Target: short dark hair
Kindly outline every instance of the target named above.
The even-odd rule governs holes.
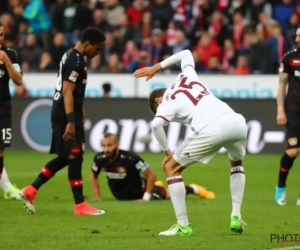
[[[163,96],[165,92],[168,89],[164,88],[158,88],[156,89],[155,89],[150,93],[149,98],[148,100],[150,109],[153,114],[156,114],[157,109],[158,105],[155,99]]]
[[[111,137],[115,138],[116,142],[117,141],[117,137],[116,134],[110,132],[106,132],[105,134],[104,132],[103,139],[105,139]]]
[[[99,29],[95,27],[88,27],[83,31],[81,39],[81,43],[88,42],[93,45],[105,42],[106,38],[102,31]]]
[[[111,84],[108,82],[104,83],[102,86],[103,90],[105,93],[109,93],[111,90]]]

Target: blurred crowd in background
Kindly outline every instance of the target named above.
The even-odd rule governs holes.
[[[140,67],[152,65],[183,49],[189,49],[193,52],[198,72],[229,74],[278,74],[278,65],[285,52],[295,47],[294,39],[300,16],[300,2],[289,0],[163,0],[46,0],[9,0],[0,2],[0,19],[5,28],[5,45],[16,49],[19,53],[23,72],[57,70],[62,56],[65,51],[79,42],[81,32],[88,26],[95,26],[101,29],[105,34],[107,39],[106,44],[100,55],[87,62],[90,72],[115,73],[131,73]],[[181,67],[177,65],[167,70],[177,72]]]

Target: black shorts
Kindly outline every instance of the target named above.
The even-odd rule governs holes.
[[[0,148],[6,148],[11,146],[12,134],[12,121],[11,116],[8,116],[4,118],[0,118],[0,129],[1,133]]]
[[[154,200],[162,200],[166,199],[167,193],[166,188],[158,186],[155,185],[153,191],[151,199]],[[144,188],[146,188],[147,180],[146,178],[142,178],[144,183]]]
[[[286,149],[296,148],[300,148],[300,115],[298,114],[287,114],[287,122],[288,120],[286,127]]]
[[[70,154],[76,155],[83,154],[84,152],[84,145],[85,141],[84,126],[82,125],[75,125],[75,136],[73,141],[64,141],[63,137],[67,124],[61,125],[56,124],[52,124],[52,139],[50,151],[50,154],[65,155],[72,155]]]

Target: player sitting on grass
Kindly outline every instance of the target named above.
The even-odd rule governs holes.
[[[169,199],[170,197],[168,190],[164,186],[163,181],[156,181],[156,175],[147,163],[140,157],[136,154],[132,152],[119,149],[119,143],[115,135],[107,132],[101,142],[103,152],[97,153],[94,158],[94,162],[92,167],[91,182],[95,200],[101,200],[101,198],[98,177],[102,170],[107,176],[109,188],[116,199],[121,200],[149,201],[151,199]],[[185,186],[186,195],[193,194],[197,195],[203,198],[214,199],[215,197],[214,193],[202,187],[192,183],[190,186]],[[141,171],[146,178],[141,177],[140,173]]]
[[[160,144],[165,155],[163,163],[163,169],[166,175],[171,198],[177,219],[177,223],[168,230],[161,232],[160,235],[170,236],[177,235],[192,235],[193,231],[188,219],[185,200],[185,187],[181,173],[185,168],[196,162],[201,162],[207,165],[223,146],[227,149],[231,169],[230,184],[230,188],[232,200],[232,206],[231,221],[230,225],[231,231],[241,233],[243,230],[243,223],[241,219],[241,206],[243,197],[245,182],[244,167],[243,169],[242,161],[246,154],[247,126],[245,119],[242,115],[235,113],[228,105],[212,95],[206,86],[200,82],[197,74],[195,70],[195,64],[192,54],[188,49],[175,54],[152,67],[141,68],[134,73],[136,78],[145,77],[147,81],[152,78],[156,73],[163,69],[180,62],[182,71],[175,80],[173,85],[166,89],[164,88],[155,89],[149,96],[149,105],[151,110],[155,115],[151,125],[154,136]],[[189,125],[194,133],[182,143],[173,155],[169,148],[165,132],[163,127],[169,125],[172,122],[178,122],[184,124]]]

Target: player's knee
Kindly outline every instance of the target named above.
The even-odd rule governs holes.
[[[233,167],[242,166],[242,160],[240,160],[234,161],[230,160],[230,166]]]
[[[68,163],[68,159],[69,159],[67,155],[59,155],[57,159],[59,160],[60,165],[63,165],[64,163],[65,167]]]
[[[286,154],[292,158],[296,158],[299,152],[299,149],[297,148],[290,148],[292,149],[287,149],[286,152]]]
[[[165,172],[166,176],[173,176],[177,175],[181,173],[183,169],[179,163],[175,164],[169,164],[169,162],[163,166],[163,171]]]
[[[4,148],[0,148],[0,157],[3,157],[4,155]]]

